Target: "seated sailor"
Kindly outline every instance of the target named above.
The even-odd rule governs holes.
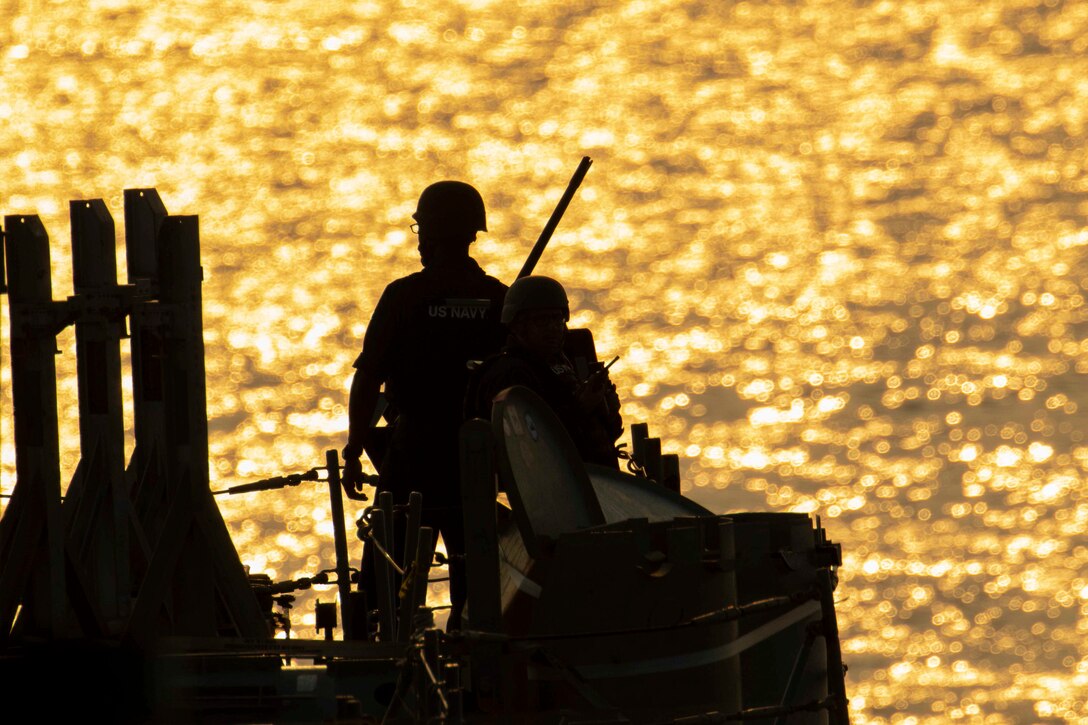
[[[509,333],[505,347],[499,354],[484,361],[476,371],[466,395],[466,417],[490,418],[491,402],[498,393],[514,384],[528,387],[546,401],[566,428],[584,461],[618,469],[616,442],[623,430],[616,389],[603,366],[597,364],[585,379],[580,379],[563,350],[569,316],[569,303],[564,288],[556,280],[542,276],[528,276],[515,281],[505,296],[501,319]]]

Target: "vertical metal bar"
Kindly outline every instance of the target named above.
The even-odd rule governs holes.
[[[461,725],[464,721],[463,704],[462,672],[460,663],[455,661],[446,661],[443,666],[443,680],[445,684],[447,707],[447,714],[446,721],[448,725]]]
[[[383,491],[377,495],[377,503],[385,515],[385,524],[381,539],[381,545],[395,561],[398,559],[395,541],[395,533],[396,527],[394,515],[395,511],[394,495],[389,491]],[[399,584],[398,574],[393,566],[386,568],[389,589],[392,598],[391,602],[395,607],[395,599]],[[397,561],[399,566],[404,561]],[[395,618],[395,608],[392,614]]]
[[[499,583],[499,562],[496,515],[496,487],[493,458],[491,424],[481,420],[466,421],[461,430],[461,464],[462,502],[465,531],[465,556],[469,611],[471,615],[471,628],[478,631],[497,632],[501,625],[501,609]]]
[[[443,671],[441,670],[440,633],[434,628],[426,630],[423,634],[422,658],[426,666],[426,670],[433,677],[433,681],[426,683],[426,695],[425,699],[428,711],[444,716],[442,705],[446,701],[444,689]]]
[[[125,189],[124,194],[124,208],[126,239],[126,252],[129,283],[136,284],[140,279],[156,281],[158,276],[158,250],[155,243],[162,225],[167,216],[167,210],[155,189]]]
[[[55,353],[58,313],[63,308],[52,300],[48,236],[38,216],[9,216],[5,218],[5,249],[11,329],[11,373],[16,452],[16,487],[0,526],[0,642],[8,638],[18,609],[34,579],[45,582],[46,601],[36,601],[34,608],[24,613],[32,628],[52,637],[62,633],[67,607],[63,529],[61,511]]]
[[[647,423],[635,423],[630,426],[632,443],[631,454],[639,464],[645,466],[644,449],[644,445],[649,436]]]
[[[217,610],[217,602],[222,601],[226,625],[240,637],[266,638],[269,629],[209,488],[208,436],[201,292],[202,272],[200,264],[198,218],[169,216],[163,221],[159,236],[158,262],[160,297],[166,322],[162,345],[164,445],[163,457],[167,479],[166,518],[152,560],[178,569],[183,579],[186,569],[201,568],[213,570],[206,587],[198,591],[176,586],[171,578],[155,574],[153,562],[141,588],[137,608],[130,634],[138,638],[154,638],[159,611],[171,600],[179,607]],[[188,537],[202,537],[203,545],[186,546]],[[209,635],[220,634],[224,628],[220,626]],[[188,617],[189,621],[201,621],[200,617]]]
[[[392,584],[391,566],[384,556],[379,553],[373,557],[375,572],[377,602],[374,603],[378,611],[379,621],[378,640],[388,642],[393,641],[395,637],[393,594],[391,590]],[[371,515],[372,535],[377,543],[383,546],[386,539],[386,512],[380,507],[372,510]]]
[[[414,491],[409,494],[405,531],[404,533],[403,566],[406,570],[409,563],[415,560],[422,515],[422,494]]]
[[[643,463],[645,467],[647,476],[659,484],[663,484],[661,446],[661,442],[659,438],[647,438],[644,442],[643,446],[644,450],[644,456]]]
[[[124,311],[116,276],[115,229],[112,217],[102,199],[70,201],[75,296],[69,300],[76,314],[76,336],[80,440],[83,473],[69,487],[64,506],[69,529],[69,540],[84,543],[90,550],[76,550],[81,569],[91,578],[99,612],[119,632],[128,613],[131,597],[129,518],[131,507],[124,475],[124,427],[122,407],[120,341],[125,332]]]
[[[188,610],[214,607],[217,600],[215,585],[185,573],[195,567],[212,568],[217,562],[191,561],[202,548],[192,545],[191,538],[201,532],[193,525],[204,509],[213,519],[218,510],[204,503],[200,492],[207,490],[208,468],[206,437],[206,408],[201,310],[198,224],[196,217],[168,217],[163,220],[157,244],[157,276],[164,320],[159,363],[162,388],[162,495],[150,502],[141,500],[142,519],[149,524],[153,551],[130,622],[128,635],[139,641],[151,641],[161,633],[174,633],[184,620],[192,622],[199,619],[185,614]],[[160,626],[161,612],[168,602],[176,605],[173,619]],[[181,587],[179,582],[191,579],[195,586]],[[212,546],[213,554],[231,555]],[[202,580],[207,585],[202,589],[195,585]],[[245,583],[243,570],[237,577]]]
[[[460,434],[460,458],[462,489],[462,503],[465,532],[465,557],[468,618],[464,626],[474,631],[499,632],[502,628],[499,551],[498,546],[496,498],[497,494],[494,461],[492,427],[487,421],[471,420],[463,423]],[[500,646],[494,642],[480,642],[471,651],[471,688],[480,703],[486,703],[488,711],[498,711],[509,702],[502,702],[504,692],[508,690],[503,681],[505,676],[500,664]]]
[[[661,483],[664,487],[677,493],[680,493],[681,485],[679,456],[676,454],[664,454],[661,456],[662,478]]]
[[[429,583],[430,566],[434,544],[434,531],[429,527],[419,527],[417,544],[410,572],[410,578],[408,587],[401,602],[400,617],[397,640],[403,642],[409,641],[414,630],[418,610],[424,604]]]
[[[159,292],[158,247],[159,231],[168,214],[155,189],[127,189],[124,193],[125,234],[128,280],[135,290],[130,311],[131,355],[135,445],[127,472],[132,498],[143,528],[152,542],[158,539],[169,505],[165,469],[163,462],[165,433],[163,402],[163,322],[162,306],[157,300]]]
[[[334,532],[335,562],[340,603],[341,618],[344,640],[354,639],[354,628],[351,592],[350,567],[347,548],[347,538],[344,520],[344,510],[340,479],[339,458],[336,450],[328,450],[326,454],[326,464],[330,494],[330,506]]]
[[[192,488],[197,525],[211,548],[211,563],[216,571],[215,586],[222,597],[238,636],[261,638],[269,636],[268,626],[209,487],[209,454],[201,286],[204,274],[201,266],[198,218],[194,216],[171,216],[164,219],[160,232],[159,259],[159,280],[162,300],[176,317],[168,327],[171,331],[164,343],[166,402],[172,402],[165,409],[173,459],[183,461],[189,471],[188,479],[177,483]],[[195,606],[212,606],[207,600],[194,601]],[[195,565],[206,566],[208,562],[199,561]]]
[[[422,496],[419,492],[410,492],[409,499],[403,558],[403,567],[406,572],[405,577],[409,579],[406,592],[404,583],[401,587],[402,596],[397,626],[397,641],[402,642],[408,641],[413,626],[416,604],[416,588],[420,575],[420,554],[419,547],[421,546],[420,531]],[[428,549],[426,565],[429,564],[430,553]],[[425,581],[427,575],[425,572],[423,576]]]
[[[199,258],[199,235],[197,218],[192,216],[172,216],[164,220],[160,234],[159,265],[160,297],[163,304],[169,306],[169,322],[163,342],[164,400],[168,453],[167,468],[172,474],[185,468],[189,473],[189,481],[171,480],[172,486],[188,486],[200,491],[208,487],[207,418],[201,293],[202,271]]]
[[[5,256],[6,256],[5,245],[5,236],[2,228],[0,231],[0,294],[7,294],[7,282]]]

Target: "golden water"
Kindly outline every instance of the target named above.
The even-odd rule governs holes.
[[[71,294],[66,200],[103,196],[120,224],[122,188],[155,185],[171,212],[201,215],[213,488],[322,464],[322,450],[344,444],[346,384],[370,312],[385,282],[419,268],[408,219],[422,186],[444,177],[477,184],[489,206],[489,231],[474,248],[489,272],[511,280],[582,154],[596,162],[538,269],[564,281],[572,295],[575,324],[593,327],[602,355],[622,357],[614,369],[628,423],[645,420],[683,460],[690,495],[716,510],[790,510],[817,513],[846,553],[837,597],[855,723],[1007,723],[1088,721],[1088,442],[1088,305],[1088,176],[1085,153],[1088,89],[1088,2],[1004,0],[750,3],[655,0],[313,2],[178,2],[2,0],[0,15],[0,213],[40,213],[54,241],[54,297]],[[221,501],[244,562],[281,580],[315,572],[333,559],[325,492],[318,487]],[[71,331],[61,336],[64,471],[79,460]],[[3,352],[2,490],[15,486],[7,350]],[[299,605],[295,627],[313,626],[312,610]]]

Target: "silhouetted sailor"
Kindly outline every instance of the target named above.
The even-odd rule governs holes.
[[[491,402],[498,393],[512,385],[523,385],[533,390],[550,405],[564,425],[585,461],[618,468],[615,442],[622,432],[618,396],[606,370],[598,364],[585,380],[579,379],[564,352],[564,342],[569,314],[569,303],[564,289],[556,280],[542,276],[528,276],[515,281],[506,294],[501,318],[510,333],[505,346],[500,354],[484,362],[478,370],[466,396],[466,415],[490,418]]]
[[[458,433],[462,417],[464,393],[468,377],[467,362],[494,354],[502,344],[503,332],[498,317],[507,286],[486,274],[468,253],[478,231],[486,231],[485,206],[479,193],[470,184],[443,180],[424,189],[413,216],[423,270],[390,283],[379,300],[365,334],[362,351],[356,361],[349,402],[349,438],[342,454],[345,460],[345,484],[351,495],[361,472],[359,456],[375,442],[369,439],[381,385],[396,416],[389,444],[379,463],[379,489],[393,492],[398,503],[405,503],[411,490],[423,493],[423,524],[441,531],[448,553],[455,557],[464,551],[460,502]],[[454,605],[449,626],[456,629],[465,595],[462,559],[451,559],[451,596]],[[362,568],[369,569],[373,553],[367,548]],[[364,587],[372,577],[364,573]]]

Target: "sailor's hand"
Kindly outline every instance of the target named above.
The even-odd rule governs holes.
[[[360,457],[361,454],[346,447],[343,452],[344,465],[341,477],[341,482],[347,496],[354,500],[367,500],[362,489],[364,481]]]
[[[594,411],[600,404],[606,400],[606,383],[610,384],[607,379],[606,373],[602,375],[600,371],[590,376],[577,390],[577,399],[580,406],[584,412],[588,413]]]
[[[580,404],[585,405],[585,412],[595,415],[604,425],[604,429],[608,431],[613,441],[622,434],[622,421],[620,413],[620,402],[616,386],[610,379],[607,368],[603,368],[595,371],[583,385],[587,390],[584,398],[580,394],[579,399]]]

